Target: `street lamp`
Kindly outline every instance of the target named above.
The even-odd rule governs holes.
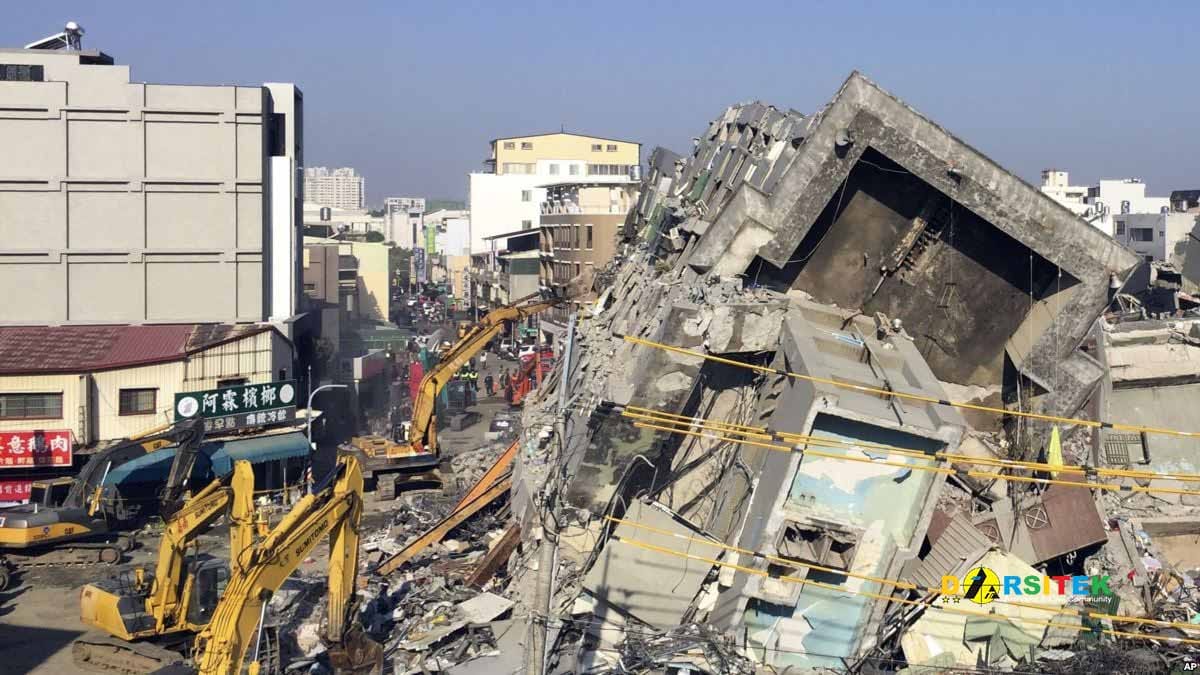
[[[316,394],[325,389],[342,388],[347,388],[347,385],[341,384],[326,384],[318,387],[310,392],[307,403],[306,430],[307,441],[310,449],[309,454],[309,466],[311,469],[311,457],[316,448],[312,440],[312,421],[313,417],[312,410],[312,402]]]

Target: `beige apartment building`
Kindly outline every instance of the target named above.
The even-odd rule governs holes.
[[[25,324],[274,322],[286,332],[297,309],[300,292],[301,167],[303,163],[302,94],[292,83],[256,86],[151,84],[131,81],[130,69],[100,51],[0,49],[0,69],[17,75],[0,82],[0,288],[0,324]]]
[[[496,175],[539,174],[543,168],[546,175],[568,177],[607,176],[629,177],[632,167],[640,163],[640,143],[562,132],[495,139],[491,143],[491,156],[489,161]]]
[[[620,184],[584,182],[559,183],[545,186],[547,196],[541,207],[540,223],[541,285],[562,293],[573,278],[580,277],[584,285],[590,289],[593,275],[616,255],[617,233],[624,223],[629,209],[637,202],[637,183],[630,181]],[[571,302],[549,310],[543,317],[543,331],[551,333],[561,332],[570,311],[593,299],[591,293],[576,298]]]
[[[599,183],[624,183],[640,178],[640,144],[635,142],[564,132],[500,138],[490,141],[490,157],[484,162],[484,171],[471,173],[469,177],[470,253],[488,251],[487,239],[510,231],[538,229],[541,202],[546,198],[545,184],[565,181],[585,181]]]

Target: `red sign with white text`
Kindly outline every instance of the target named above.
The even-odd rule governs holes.
[[[72,466],[72,433],[68,430],[47,430],[40,431],[0,432],[0,469],[9,468],[43,466]]]
[[[24,502],[30,500],[33,480],[0,480],[0,502]]]

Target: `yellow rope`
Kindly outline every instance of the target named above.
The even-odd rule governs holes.
[[[687,535],[611,516],[604,516],[607,520],[617,523],[696,543],[703,544],[743,554],[761,558],[791,567],[801,567],[850,577],[903,589],[929,593],[943,594],[941,589],[921,586],[912,583],[867,575],[779,557],[761,553],[726,544],[712,539]],[[1089,616],[1121,623],[1134,623],[1196,631],[1200,629],[1200,625],[1183,622],[1173,622],[1139,617],[1116,615],[1094,612],[1087,612]],[[1085,613],[1070,607],[1053,607],[1010,600],[1005,601],[995,600],[990,604],[999,604],[1055,613],[1066,613],[1079,616]]]
[[[828,440],[822,439],[818,441],[806,441],[802,453],[816,457],[924,471],[949,475],[960,474],[975,478],[993,479],[1044,485],[1059,485],[1078,488],[1094,488],[1102,490],[1186,495],[1200,497],[1200,491],[1192,491],[1169,488],[1161,488],[1072,481],[1011,475],[971,470],[959,470],[943,467],[875,459],[814,450],[806,446],[814,445],[820,447],[843,447]],[[679,428],[644,422],[635,422],[634,427],[650,429],[691,436],[712,438],[723,441],[764,448],[775,451],[791,453],[798,452],[797,448],[722,435],[714,431],[697,432]]]
[[[858,595],[889,602],[924,607],[949,613],[982,618],[993,621],[1018,621],[1040,626],[1062,628],[1078,632],[1092,630],[1079,624],[1071,624],[990,613],[936,605],[932,603],[858,590],[852,590],[836,585],[788,576],[775,577],[782,581],[804,585],[810,585],[840,593]],[[768,572],[671,549],[624,537],[614,536],[615,541],[649,550],[732,569],[762,577],[770,577]],[[1200,645],[1200,639],[1194,639],[1175,637],[1160,637],[1137,633],[1131,633],[1106,629],[1101,629],[1101,633],[1152,640]]]
[[[1192,438],[1200,438],[1200,432],[1184,431],[1110,422],[1064,417],[946,400],[919,394],[900,392],[826,378],[785,371],[765,366],[759,366],[631,336],[623,335],[623,339],[633,344],[641,345],[755,371],[786,376],[797,379],[886,397],[892,397],[970,410],[1060,423],[1098,428],[1111,428],[1120,430]]]
[[[921,458],[936,457],[950,461],[995,466],[1006,468],[1051,471],[1070,473],[1086,474],[1090,471],[1098,475],[1155,480],[1173,480],[1181,482],[1200,482],[1200,474],[1176,473],[1162,473],[1072,465],[1054,466],[1047,463],[971,456],[944,452],[926,453],[886,445],[863,442],[848,443],[827,438],[784,432],[769,432],[766,428],[727,423],[723,421],[678,415],[664,411],[628,405],[624,409],[634,413],[625,416],[633,418],[661,418],[690,423],[704,423],[709,426],[727,428],[745,434],[769,439],[777,437],[790,441],[805,442],[813,439],[841,443],[847,446],[885,450],[897,454]]]

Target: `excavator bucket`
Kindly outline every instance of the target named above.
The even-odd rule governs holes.
[[[356,627],[347,631],[340,644],[331,647],[328,652],[330,663],[335,672],[350,675],[378,675],[382,673],[384,652],[383,646],[373,640],[360,629]]]

